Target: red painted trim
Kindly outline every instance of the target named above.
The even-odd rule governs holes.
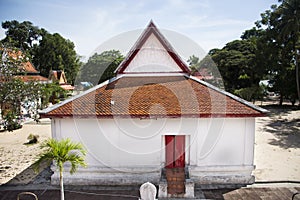
[[[190,74],[191,71],[190,70],[181,59],[177,53],[176,52],[171,45],[161,33],[157,30],[156,32],[153,32],[164,47],[167,51],[168,53],[173,59],[176,63],[183,71],[184,72]]]
[[[181,75],[186,74],[184,72],[180,71],[171,71],[169,72],[142,72],[144,74],[163,74],[174,73],[178,73],[176,74],[181,73]],[[123,72],[122,74],[141,74],[141,72]],[[139,77],[144,77],[142,76],[141,76]]]
[[[119,69],[116,70],[117,74],[123,74],[125,70],[129,64],[140,50],[141,48],[152,33],[157,37],[160,42],[167,51],[168,53],[176,63],[183,71],[185,73],[186,73],[190,74],[192,72],[190,70],[175,51],[167,40],[160,32],[152,21],[151,21],[136,43],[133,47],[129,54],[124,61],[120,65]]]
[[[118,114],[112,115],[86,115],[80,114],[82,115],[64,114],[41,114],[39,115],[43,118],[63,118],[67,117],[76,118],[102,118],[106,119],[117,118],[138,118],[143,119],[158,118],[246,118],[259,117],[263,117],[267,115],[263,113],[259,113],[261,114],[199,114],[201,115],[193,114],[181,114],[175,115],[151,115],[151,117],[148,115],[122,115]]]

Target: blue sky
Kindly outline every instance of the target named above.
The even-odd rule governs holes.
[[[34,25],[47,30],[51,33],[57,32],[74,43],[78,54],[87,57],[101,44],[111,38],[121,33],[137,29],[143,29],[152,18],[159,28],[175,31],[186,36],[194,41],[203,48],[206,52],[213,48],[222,48],[226,43],[239,38],[243,31],[254,26],[254,22],[260,19],[260,14],[270,7],[272,4],[276,4],[278,0],[249,0],[247,1],[239,0],[155,0],[150,1],[134,0],[93,0],[89,1],[67,0],[0,0],[0,21],[2,22],[6,20],[31,21]],[[0,39],[5,37],[4,31],[1,27],[0,32]]]

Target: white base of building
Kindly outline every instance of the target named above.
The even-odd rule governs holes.
[[[146,182],[150,182],[158,186],[161,178],[161,170],[157,170],[157,168],[150,168],[152,167],[144,168],[122,168],[114,169],[110,168],[96,167],[80,168],[76,173],[72,175],[68,172],[69,168],[65,166],[64,177],[64,184],[69,185],[140,185]],[[254,166],[212,166],[206,167],[192,166],[188,167],[189,172],[189,176],[191,180],[195,185],[199,185],[203,188],[224,188],[229,187],[235,185],[244,185],[253,184],[255,180],[254,176],[252,176],[252,171],[254,170]],[[59,183],[59,172],[54,165],[51,170],[55,172],[54,173],[51,178],[51,184],[58,185]]]
[[[146,182],[150,182],[154,184],[158,184],[160,179],[161,172],[155,168],[120,168],[116,169],[99,167],[95,167],[81,168],[77,170],[77,172],[71,175],[69,172],[69,168],[65,167],[63,177],[65,185],[140,185]],[[51,168],[54,173],[51,177],[51,184],[55,185],[59,185],[59,172],[54,165]]]
[[[193,180],[196,185],[200,185],[202,189],[228,188],[236,186],[240,186],[252,184],[255,182],[255,178],[252,174],[253,170],[254,170],[254,166],[215,166],[203,167],[189,166],[189,173],[191,180]]]

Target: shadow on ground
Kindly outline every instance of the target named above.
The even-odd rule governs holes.
[[[300,192],[300,187],[264,187],[262,188],[249,188],[227,189],[203,190],[204,195],[206,199],[223,199],[227,200],[238,199],[254,200],[273,199],[292,199],[293,195]],[[80,200],[135,200],[139,199],[138,188],[125,189],[121,190],[118,187],[114,190],[65,190],[65,199]],[[60,191],[58,190],[49,189],[45,188],[44,190],[31,190],[30,192],[35,193],[39,200],[55,200],[59,199],[60,195]],[[22,191],[14,190],[0,190],[0,200],[15,200]],[[22,200],[28,199],[28,200],[33,198],[30,196],[23,197]],[[300,200],[300,196],[298,194],[293,200]]]
[[[133,200],[137,200],[139,196],[136,190],[134,191],[126,190],[122,191],[118,190],[114,191],[98,191],[100,190],[95,191],[91,191],[65,190],[65,199],[80,200],[116,200],[120,199]],[[46,189],[44,190],[30,190],[30,192],[34,193],[38,198],[40,200],[56,200],[60,198],[60,191],[51,189],[50,190]],[[22,191],[15,191],[9,190],[11,191],[0,191],[0,200],[16,200],[18,196]],[[34,199],[32,196],[28,195],[22,195],[22,200],[33,199]]]
[[[269,144],[279,146],[282,148],[286,149],[291,148],[300,148],[300,116],[295,116],[295,115],[291,118],[286,117],[293,112],[292,111],[300,110],[300,108],[296,106],[277,106],[274,105],[270,106],[264,106],[264,108],[270,111],[269,116],[272,120],[264,126],[263,130],[264,132],[268,132],[273,134],[276,138],[277,139],[272,139],[269,143]]]

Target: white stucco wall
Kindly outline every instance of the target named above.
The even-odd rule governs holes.
[[[125,72],[174,72],[182,71],[175,62],[170,56],[166,50],[154,34],[151,34],[147,40],[143,45],[137,54],[134,58],[129,64],[126,69]]]
[[[77,119],[69,118],[61,119],[57,118],[52,120],[52,133],[54,138],[71,138],[72,140],[82,142],[88,151],[87,160],[88,168],[82,170],[91,174],[89,176],[95,178],[100,171],[107,173],[111,172],[126,173],[131,172],[140,173],[140,177],[147,175],[144,173],[150,173],[152,178],[159,179],[160,174],[160,170],[164,165],[165,158],[164,139],[164,135],[186,135],[186,163],[189,168],[190,174],[195,180],[200,180],[206,177],[204,181],[208,182],[212,180],[206,176],[216,176],[223,180],[222,176],[238,176],[247,177],[241,181],[246,181],[251,177],[251,173],[253,169],[253,163],[255,120],[252,118],[225,118],[213,119],[209,118],[201,119],[192,118],[160,119],[122,119],[118,118],[110,119]],[[109,175],[105,176],[101,173],[102,178],[106,180]]]

